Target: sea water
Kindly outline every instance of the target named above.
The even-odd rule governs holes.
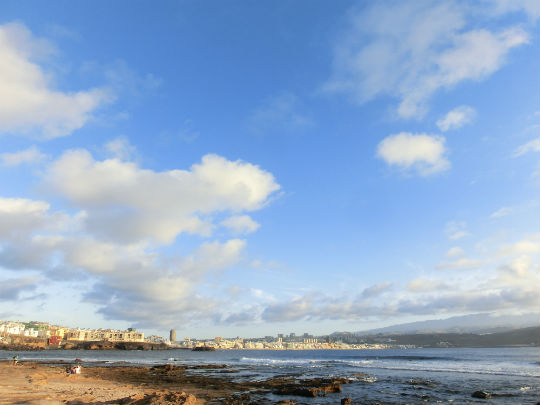
[[[350,384],[343,384],[343,393],[314,398],[296,398],[299,402],[313,404],[337,404],[342,397],[350,397],[354,403],[370,404],[379,402],[385,404],[433,404],[440,403],[455,404],[486,403],[486,400],[472,398],[470,394],[479,390],[489,392],[494,396],[488,402],[493,405],[520,404],[536,404],[540,399],[540,348],[534,347],[512,348],[394,349],[376,350],[307,350],[303,351],[239,350],[220,350],[213,352],[195,352],[187,350],[149,351],[113,351],[57,350],[34,352],[17,352],[21,361],[28,360],[57,360],[72,361],[77,358],[88,364],[122,364],[147,365],[169,363],[179,365],[210,364],[225,364],[238,372],[223,374],[216,370],[215,375],[235,381],[263,380],[277,376],[291,376],[299,379],[344,377],[350,379]],[[194,369],[187,372],[214,375],[211,369]],[[11,359],[15,352],[2,351],[0,358]],[[285,398],[267,394],[266,399],[279,400]]]

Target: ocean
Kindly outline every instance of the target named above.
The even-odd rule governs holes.
[[[442,403],[457,404],[486,403],[486,400],[471,397],[472,393],[479,390],[493,394],[488,404],[536,404],[540,399],[540,347],[524,347],[519,348],[388,349],[382,350],[321,350],[289,351],[249,350],[227,350],[211,352],[195,352],[187,350],[147,351],[63,351],[17,352],[21,360],[57,360],[72,361],[76,358],[81,359],[84,365],[99,364],[120,364],[149,365],[168,363],[178,365],[209,364],[227,364],[236,373],[227,373],[226,377],[234,381],[262,380],[277,376],[293,376],[298,379],[347,377],[351,384],[343,384],[343,393],[314,398],[297,398],[299,403],[314,404],[337,404],[341,398],[350,397],[353,404],[438,404]],[[213,375],[213,369],[191,369],[187,372]],[[0,351],[0,358],[10,359],[16,352]],[[266,393],[265,398],[277,401],[285,398]],[[215,369],[216,376],[223,378],[224,374]]]

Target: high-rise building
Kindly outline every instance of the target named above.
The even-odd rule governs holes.
[[[170,339],[169,339],[171,343],[175,342],[176,340],[176,331],[175,329],[171,329],[170,332]]]

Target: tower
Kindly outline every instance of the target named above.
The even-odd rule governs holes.
[[[176,340],[176,331],[175,329],[171,329],[170,332],[170,339],[169,339],[171,343],[175,342]]]

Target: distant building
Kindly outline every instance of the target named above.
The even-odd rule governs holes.
[[[176,331],[175,329],[171,329],[170,332],[170,339],[169,339],[171,343],[175,342],[176,340]]]
[[[85,341],[100,341],[123,342],[144,342],[144,333],[133,331],[105,330],[100,329],[96,330],[87,330],[76,329],[68,333],[68,340]]]

